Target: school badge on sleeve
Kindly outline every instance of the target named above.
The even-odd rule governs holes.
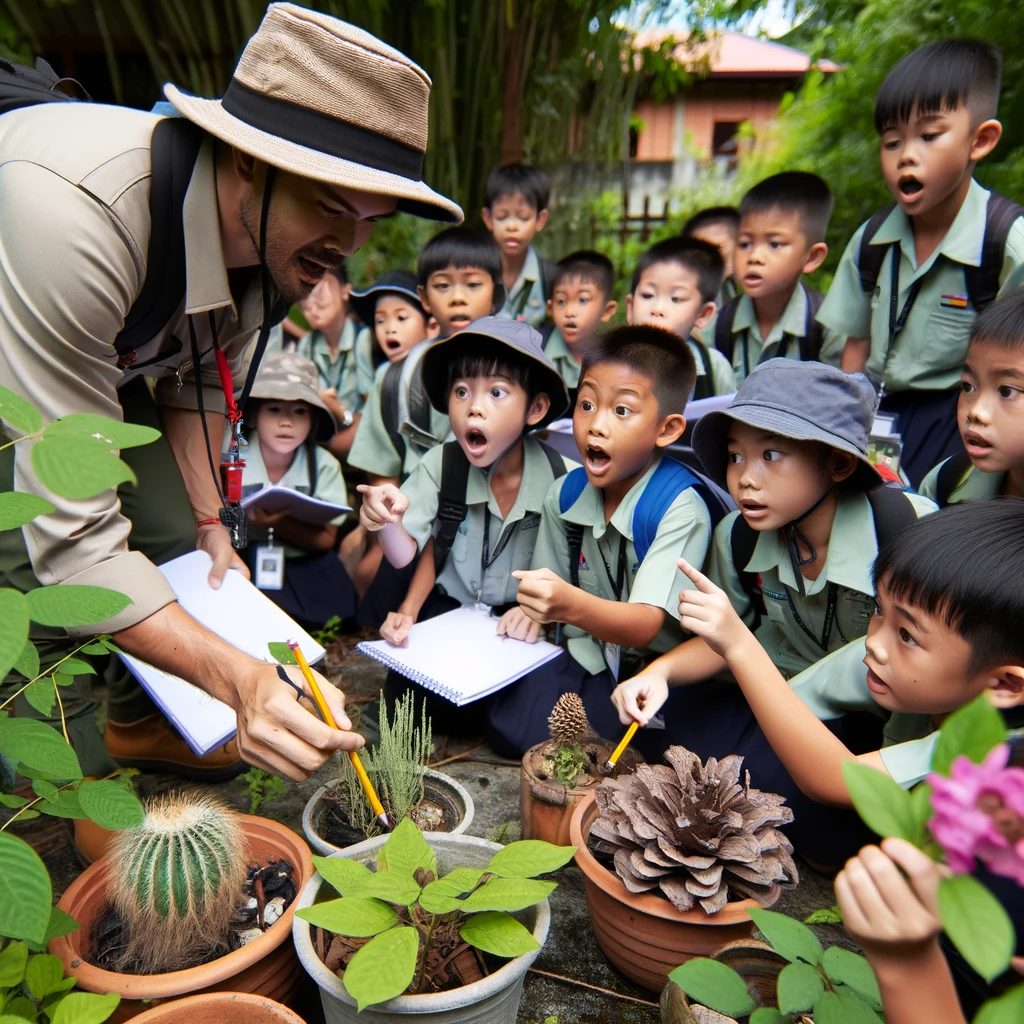
[[[940,301],[940,305],[945,308],[959,309],[966,310],[968,307],[968,296],[964,295],[942,294]]]

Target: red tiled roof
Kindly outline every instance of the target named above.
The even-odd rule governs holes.
[[[676,47],[674,57],[685,66],[708,60],[710,77],[747,76],[801,76],[811,68],[811,58],[804,52],[773,41],[726,32],[714,36],[707,40],[691,43],[683,41]],[[640,45],[652,45],[667,37],[669,33],[660,32],[637,35],[636,42]],[[820,71],[833,72],[839,69],[832,61],[822,60],[815,65]]]

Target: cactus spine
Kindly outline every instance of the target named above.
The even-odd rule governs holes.
[[[241,900],[241,888],[247,873],[244,837],[235,813],[223,803],[199,791],[158,796],[147,805],[146,818],[140,826],[118,832],[113,843],[114,868],[111,872],[111,902],[125,924],[127,942],[119,963],[133,973],[161,973],[190,967],[227,948],[229,923]]]

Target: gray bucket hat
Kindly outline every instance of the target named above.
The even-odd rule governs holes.
[[[482,338],[504,345],[535,362],[540,373],[539,393],[546,393],[550,399],[550,408],[544,418],[530,429],[540,429],[562,416],[569,405],[569,394],[565,382],[543,350],[543,341],[539,332],[525,322],[497,316],[484,316],[452,336],[437,341],[428,348],[421,361],[421,373],[425,391],[433,407],[444,414],[448,412],[448,366],[456,343],[463,343]]]
[[[727,443],[730,421],[737,421],[787,438],[816,441],[856,456],[861,463],[852,478],[868,488],[878,485],[883,479],[867,457],[867,444],[878,400],[874,387],[863,373],[844,373],[837,368],[818,362],[803,362],[785,358],[774,358],[756,367],[743,382],[728,409],[705,414],[694,426],[691,444],[709,477],[722,487],[726,487]]]
[[[350,296],[350,306],[364,324],[373,330],[374,318],[377,300],[384,294],[396,294],[401,296],[412,304],[417,309],[423,312],[422,304],[417,289],[417,278],[412,272],[405,270],[395,270],[384,274],[377,282],[362,291],[351,291]]]
[[[319,374],[316,366],[311,360],[292,352],[274,353],[265,359],[253,384],[250,396],[255,399],[286,401],[304,401],[318,412],[314,426],[314,439],[321,442],[331,440],[337,429],[336,421],[319,394]]]

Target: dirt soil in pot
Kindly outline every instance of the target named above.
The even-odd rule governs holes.
[[[326,791],[317,810],[315,826],[316,832],[328,843],[341,848],[345,848],[368,838],[363,831],[355,828],[350,824],[348,794],[340,789]],[[424,832],[445,832],[456,826],[462,817],[462,810],[443,792],[434,790],[427,778],[424,798],[409,815],[415,824]]]

